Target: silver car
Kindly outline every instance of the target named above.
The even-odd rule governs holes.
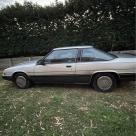
[[[76,47],[71,47],[57,48],[53,49],[50,53],[41,59],[37,61],[28,62],[24,63],[5,69],[2,76],[4,79],[13,81],[18,87],[23,89],[26,88],[30,87],[33,83],[56,83],[77,84],[91,84],[95,90],[101,91],[104,92],[110,91],[116,87],[118,82],[121,80],[125,79],[130,80],[135,80],[136,70],[136,58],[121,58],[117,57],[114,55],[101,51],[91,46],[74,46]]]

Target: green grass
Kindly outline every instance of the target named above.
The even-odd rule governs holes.
[[[0,136],[132,136],[136,135],[135,129],[136,125],[136,91],[134,82],[127,83],[123,83],[120,87],[113,92],[109,93],[100,93],[93,90],[88,86],[70,85],[57,85],[34,86],[31,88],[26,90],[22,90],[15,87],[12,83],[5,81],[0,78]]]

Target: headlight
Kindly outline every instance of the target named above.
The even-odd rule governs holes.
[[[8,71],[4,70],[2,74],[4,76],[6,76],[10,73]]]
[[[4,76],[6,73],[4,71],[2,75]]]
[[[6,74],[5,69],[2,74],[2,76],[5,76]]]
[[[7,69],[4,70],[2,74],[4,76],[12,76],[12,72],[13,74],[12,69],[7,68]]]

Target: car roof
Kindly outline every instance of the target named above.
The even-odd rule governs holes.
[[[55,50],[68,49],[73,49],[86,48],[90,48],[94,47],[89,45],[87,46],[75,46],[63,47],[52,49]]]

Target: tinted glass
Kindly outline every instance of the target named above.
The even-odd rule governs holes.
[[[109,54],[102,51],[98,50],[94,48],[89,48],[87,49],[83,49],[82,51],[81,60],[82,62],[97,61],[105,61],[114,59],[115,58],[111,55],[109,55]]]
[[[53,63],[68,63],[75,62],[77,54],[77,49],[71,49],[67,50],[56,50],[54,51],[46,57],[46,61]]]

